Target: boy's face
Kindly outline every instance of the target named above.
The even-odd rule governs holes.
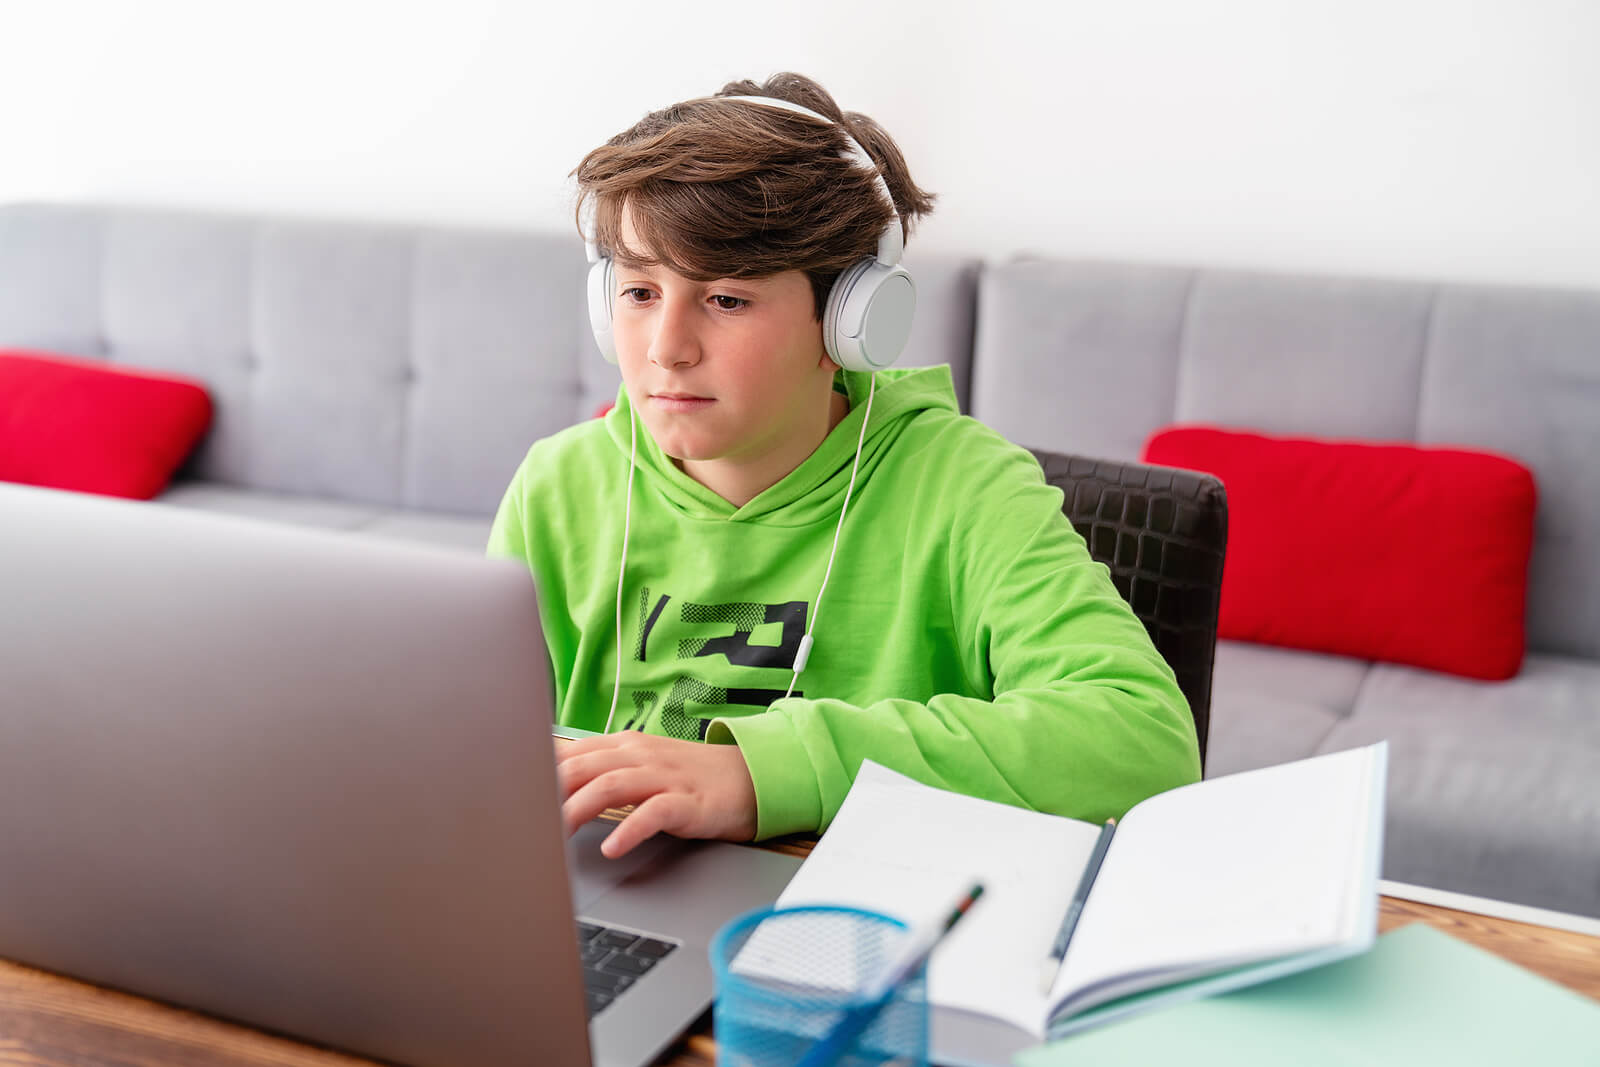
[[[762,278],[698,282],[659,266],[644,268],[619,260],[614,263],[613,336],[629,399],[658,446],[698,480],[709,465],[771,475],[767,484],[775,483],[812,453],[828,431],[831,384],[836,365],[826,355],[808,276],[796,270]],[[622,239],[626,247],[640,247],[630,217],[622,220]]]

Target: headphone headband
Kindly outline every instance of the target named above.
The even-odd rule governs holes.
[[[872,172],[881,195],[891,209],[893,218],[879,238],[876,257],[877,261],[885,267],[896,266],[903,254],[904,236],[898,211],[883,175],[877,164],[844,125],[801,105],[777,98],[754,96],[727,96],[714,99],[743,102],[785,110],[813,118],[825,124],[838,127],[845,138],[856,162]]]
[[[809,108],[778,98],[751,96],[731,96],[714,98],[765,106],[797,113],[837,127],[844,136],[856,162],[872,172],[881,196],[890,207],[893,218],[878,239],[876,260],[885,267],[895,266],[903,255],[904,245],[904,233],[894,200],[880,169],[846,127]],[[585,198],[581,226],[584,237],[587,262],[594,264],[601,258],[596,239],[595,208],[592,199]]]

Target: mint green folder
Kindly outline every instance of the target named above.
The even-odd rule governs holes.
[[[1255,987],[1155,1012],[1022,1052],[1013,1060],[1016,1067],[1144,1067],[1157,1064],[1181,1064],[1185,1067],[1244,1067],[1287,1064],[1303,1067],[1370,1067],[1424,1064],[1567,1067],[1600,1065],[1600,1004],[1418,922],[1380,937],[1369,953]]]

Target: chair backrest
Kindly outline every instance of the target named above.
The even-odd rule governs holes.
[[[1147,628],[1157,649],[1172,668],[1194,718],[1203,765],[1207,742],[1212,674],[1227,531],[1227,502],[1223,484],[1215,477],[1201,473],[1130,462],[1108,461],[1034,450],[1048,482],[1064,491],[1063,512],[1085,539],[1091,556],[1108,567],[1115,586]]]

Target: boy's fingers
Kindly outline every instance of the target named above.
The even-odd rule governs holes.
[[[569,799],[573,793],[587,784],[599,775],[620,765],[613,755],[603,752],[576,755],[563,761],[557,766],[558,780],[564,799]]]
[[[569,794],[562,807],[567,832],[569,836],[577,831],[581,826],[607,809],[638,803],[658,791],[653,782],[653,776],[647,768],[626,766],[619,769],[607,770]]]
[[[658,793],[643,802],[619,824],[618,828],[605,838],[601,845],[602,854],[611,859],[619,858],[659,832],[676,830],[681,826],[684,804],[688,803],[687,798],[672,793]]]
[[[594,752],[616,747],[625,735],[621,734],[612,734],[576,739],[557,739],[555,754],[558,764]]]
[[[650,765],[646,755],[634,746],[613,744],[572,755],[558,762],[557,771],[563,798],[570,798],[572,794],[599,776],[611,771],[631,767],[646,767]]]

